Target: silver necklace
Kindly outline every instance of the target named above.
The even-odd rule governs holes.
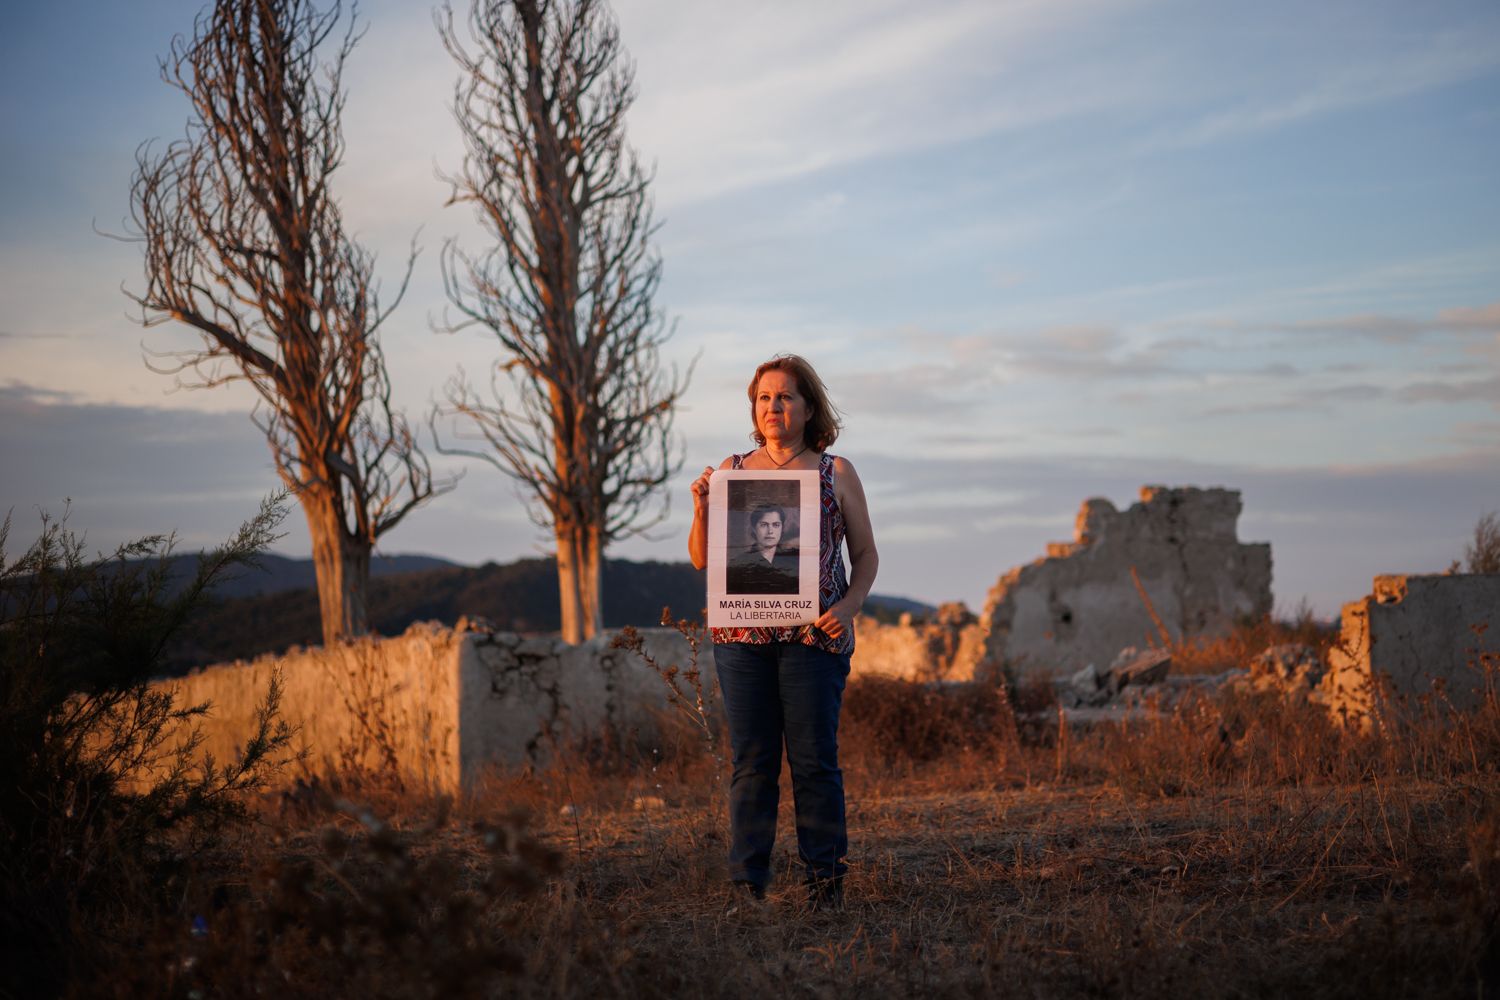
[[[763,446],[763,449],[766,453],[768,460],[772,461],[774,466],[778,469],[782,468],[807,450],[805,443],[802,448],[782,462],[776,462],[771,456],[768,447]]]

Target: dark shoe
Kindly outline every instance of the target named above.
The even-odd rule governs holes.
[[[746,880],[735,880],[731,882],[729,898],[725,908],[725,914],[731,916],[741,912],[758,908],[765,901],[765,889],[756,883]]]
[[[731,894],[737,898],[748,897],[756,901],[763,901],[765,897],[765,889],[756,883],[746,880],[736,880],[731,883]]]
[[[830,878],[811,879],[806,882],[808,905],[813,912],[841,912],[844,908],[844,896],[843,875]]]

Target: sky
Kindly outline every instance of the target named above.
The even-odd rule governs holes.
[[[1477,2],[1200,3],[1165,0],[700,3],[624,0],[613,5],[638,81],[628,140],[654,172],[652,187],[664,275],[657,302],[675,326],[663,359],[694,374],[676,421],[684,458],[665,521],[609,551],[624,558],[683,559],[692,475],[749,445],[745,380],[766,356],[796,350],[817,365],[846,419],[837,447],[864,480],[882,560],[876,592],[981,607],[997,576],[1070,536],[1079,503],[1099,495],[1124,508],[1145,484],[1222,486],[1242,491],[1241,540],[1271,542],[1276,608],[1333,615],[1381,573],[1440,571],[1461,555],[1478,517],[1500,507],[1500,4]],[[123,232],[137,148],[181,137],[189,109],[157,72],[172,35],[191,32],[198,3],[13,4],[0,13],[0,509],[13,512],[12,547],[33,536],[39,511],[62,512],[100,550],[145,533],[176,531],[186,548],[224,539],[277,482],[243,387],[183,392],[145,366],[146,353],[192,345],[188,331],[139,325],[122,290],[141,288],[140,248],[100,234]],[[438,253],[445,240],[482,250],[486,237],[437,177],[463,156],[449,107],[456,74],[424,5],[381,0],[360,5],[365,32],[346,69],[345,162],[334,183],[348,226],[377,260],[389,296],[414,238],[420,249],[407,296],[382,331],[398,400],[419,424],[455,370],[482,371],[499,358],[492,336],[446,333]],[[380,546],[480,564],[550,551],[507,479],[471,460],[457,489],[410,515]],[[293,517],[278,551],[306,555],[306,528]]]

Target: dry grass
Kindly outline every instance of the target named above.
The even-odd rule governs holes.
[[[1297,608],[1290,619],[1280,620],[1270,617],[1244,622],[1224,636],[1209,638],[1192,638],[1173,647],[1172,671],[1178,674],[1216,674],[1231,669],[1245,667],[1259,653],[1272,646],[1290,644],[1310,646],[1322,656],[1337,639],[1337,625],[1317,620],[1309,606],[1304,604]]]
[[[346,812],[307,815],[283,826],[278,842],[248,844],[221,877],[244,888],[209,921],[203,938],[178,933],[182,955],[198,958],[199,987],[233,983],[309,994],[358,988],[388,995],[439,996],[466,987],[541,996],[949,994],[1258,996],[1267,994],[1471,996],[1486,982],[1500,903],[1500,828],[1493,775],[1376,779],[1351,784],[1230,782],[1165,796],[1116,780],[1020,785],[1002,769],[977,782],[942,765],[917,772],[910,787],[851,787],[849,907],[841,914],[811,913],[803,904],[790,852],[768,904],[749,912],[725,913],[722,804],[683,786],[665,787],[662,806],[578,807],[573,816],[537,801],[527,856],[494,850],[484,798],[435,823],[433,806],[418,803],[386,825]],[[497,884],[495,865],[526,874]]]
[[[378,816],[316,788],[271,800],[235,846],[198,862],[181,902],[137,936],[150,944],[122,957],[109,982],[167,993],[592,996],[944,995],[1107,996],[1478,996],[1500,985],[1500,704],[1493,696],[1476,712],[1457,716],[1430,699],[1376,735],[1335,728],[1315,709],[1241,695],[1191,701],[1158,718],[1067,733],[1016,730],[1000,693],[861,680],[849,685],[843,734],[852,852],[846,911],[813,913],[803,904],[795,862],[789,787],[784,793],[778,878],[766,905],[726,912],[724,770],[714,716],[706,730],[688,713],[668,714],[652,746],[608,734],[560,751],[549,769],[494,774],[463,803],[350,784],[341,791],[379,803]]]

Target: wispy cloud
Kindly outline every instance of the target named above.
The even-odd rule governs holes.
[[[1472,335],[1488,335],[1500,333],[1500,301],[1477,306],[1465,306],[1446,308],[1426,317],[1368,313],[1284,321],[1223,320],[1202,324],[1207,328],[1236,333],[1283,334],[1303,336],[1351,337],[1371,339],[1389,343],[1405,343],[1431,334]]]
[[[1127,103],[1134,84],[1108,75],[1106,68],[1079,61],[1067,75],[1038,73],[1082,24],[1145,4],[1113,0],[1063,4],[999,4],[961,0],[921,5],[843,1],[808,6],[775,1],[754,7],[755,17],[743,16],[747,8],[659,3],[623,4],[619,13],[640,72],[641,100],[632,114],[632,139],[658,161],[664,201],[676,204],[798,176],[828,167],[1095,112]],[[701,39],[731,33],[737,43],[711,66],[681,54],[701,49]]]
[[[1445,437],[1444,443],[1456,445],[1465,449],[1475,449],[1500,450],[1500,421],[1467,421],[1454,424]]]
[[[1162,337],[1100,324],[1063,325],[1030,330],[957,333],[904,329],[865,337],[871,369],[840,379],[854,406],[880,420],[897,411],[905,425],[963,415],[1002,412],[1006,396],[1022,386],[1034,391],[1039,384],[1078,386],[1095,383],[1116,387],[1113,403],[1143,411],[1168,407],[1219,420],[1301,412],[1327,415],[1387,401],[1452,405],[1500,400],[1500,377],[1474,377],[1475,364],[1491,365],[1500,357],[1500,338],[1490,334],[1500,320],[1500,303],[1439,309],[1425,317],[1372,314],[1279,322],[1219,321],[1198,337]],[[1372,350],[1360,361],[1324,361],[1324,345],[1352,339],[1398,347],[1441,338],[1420,356],[1391,356]],[[1105,400],[1096,392],[1089,396],[1089,408],[1096,412]],[[1265,346],[1274,346],[1283,357],[1266,361]],[[918,363],[895,363],[901,357],[921,358]]]
[[[18,527],[33,510],[57,512],[70,500],[75,529],[88,532],[89,546],[105,550],[144,534],[176,531],[187,546],[219,543],[279,483],[264,437],[244,413],[185,412],[157,407],[91,403],[64,392],[13,381],[0,385],[0,487],[0,515],[13,510]],[[402,545],[456,553],[454,531],[465,531],[499,557],[529,555],[535,534],[503,476],[468,476],[461,494],[446,495],[439,518],[424,509],[402,530]],[[289,538],[280,544],[283,551],[308,551],[301,517],[288,521]],[[434,465],[444,472],[454,471],[452,461],[434,456]]]
[[[1452,301],[1471,296],[1473,288],[1493,287],[1500,279],[1500,244],[1488,241],[1448,252],[1398,258],[1356,268],[1338,269],[1315,280],[1297,283],[1300,277],[1272,269],[1260,274],[1243,274],[1256,290],[1251,298],[1233,298],[1219,303],[1219,312],[1179,317],[1176,323],[1193,326],[1236,315],[1331,313],[1348,312],[1351,304],[1362,312],[1376,305],[1391,313],[1429,309],[1433,302]]]
[[[73,402],[75,398],[74,394],[68,390],[32,385],[15,379],[11,379],[0,385],[0,405],[19,407],[38,406]]]
[[[1410,403],[1426,403],[1435,402],[1447,404],[1471,401],[1488,402],[1495,410],[1500,410],[1500,374],[1484,378],[1416,381],[1404,387],[1395,395],[1402,401]]]
[[[1100,328],[1051,329],[1030,335],[973,334],[953,335],[922,331],[892,331],[867,338],[871,348],[864,368],[837,376],[841,405],[880,424],[890,424],[901,433],[925,433],[949,445],[960,445],[966,425],[983,420],[1006,395],[1006,388],[1022,380],[1084,381],[1159,375],[1167,369],[1148,351],[1120,351],[1117,332]],[[1021,438],[1001,426],[992,426],[982,440],[991,445]],[[922,360],[895,361],[902,356]]]
[[[1299,412],[1305,413],[1332,414],[1343,404],[1351,402],[1373,402],[1389,397],[1389,392],[1385,387],[1369,383],[1299,386],[1296,391],[1284,391],[1271,394],[1258,393],[1248,400],[1221,403],[1201,408],[1196,411],[1199,416],[1213,418],[1238,417]]]
[[[1236,99],[1228,85],[1245,82],[1231,75],[1217,83],[1225,88],[1223,106],[1211,107],[1189,123],[1161,130],[1137,147],[1137,152],[1207,144],[1283,127],[1352,109],[1374,105],[1446,87],[1500,68],[1500,56],[1489,37],[1441,30],[1428,37],[1410,37],[1407,44],[1395,49],[1358,46],[1355,33],[1349,33],[1350,49],[1341,63],[1331,63],[1278,61],[1274,76],[1267,75],[1255,89],[1272,92],[1256,99]]]
[[[1141,343],[1123,335],[1116,327],[1082,324],[1041,328],[1035,331],[997,332],[949,335],[928,332],[912,335],[925,354],[947,355],[943,370],[952,385],[1004,384],[1025,377],[1067,380],[1096,380],[1149,378],[1185,372],[1174,360],[1180,352],[1175,348],[1164,349],[1154,341]]]

